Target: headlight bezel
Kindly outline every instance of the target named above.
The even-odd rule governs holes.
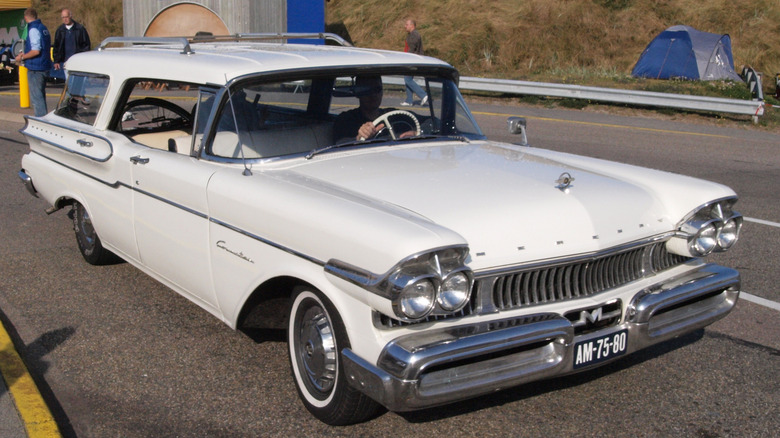
[[[667,248],[670,252],[688,257],[701,258],[713,253],[723,252],[731,248],[738,240],[743,220],[742,215],[732,208],[737,201],[737,197],[728,197],[710,202],[695,209],[685,216],[683,220],[679,222],[675,234],[667,243]]]
[[[468,253],[468,247],[464,246],[442,248],[426,252],[409,257],[397,264],[388,276],[382,291],[384,296],[388,297],[391,301],[395,317],[402,321],[409,322],[419,321],[432,314],[448,315],[459,311],[469,303],[474,282],[473,272],[465,264]],[[414,314],[407,313],[405,304],[413,286],[422,281],[429,281],[435,288],[433,299],[426,312]],[[450,281],[459,277],[461,290],[453,292],[446,289]],[[456,302],[452,301],[453,295],[459,295]]]

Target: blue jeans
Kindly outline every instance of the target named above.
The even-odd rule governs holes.
[[[404,79],[406,87],[406,92],[407,96],[406,98],[406,102],[413,103],[414,95],[415,94],[421,98],[427,95],[426,94],[422,87],[414,81],[412,76],[405,76]]]
[[[48,76],[48,71],[40,71],[28,70],[27,74],[30,98],[34,111],[34,115],[37,117],[43,116],[48,113],[45,94],[46,80]]]

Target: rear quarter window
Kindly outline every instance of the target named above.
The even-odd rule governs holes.
[[[109,85],[109,77],[100,75],[92,75],[80,73],[70,73],[67,82],[65,90],[55,111],[56,115],[72,120],[90,125],[94,125]]]

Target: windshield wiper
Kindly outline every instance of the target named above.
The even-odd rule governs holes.
[[[422,135],[399,138],[394,141],[410,141],[414,140],[437,139],[447,139],[470,143],[469,139],[463,136],[451,135],[429,134],[420,134]]]

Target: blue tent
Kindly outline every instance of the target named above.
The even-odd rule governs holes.
[[[662,32],[651,41],[638,60],[632,72],[632,76],[659,79],[682,78],[696,80],[712,80],[729,79],[737,81],[743,80],[735,73],[730,38],[727,34],[717,34],[699,31],[689,26],[677,25],[669,28]]]

